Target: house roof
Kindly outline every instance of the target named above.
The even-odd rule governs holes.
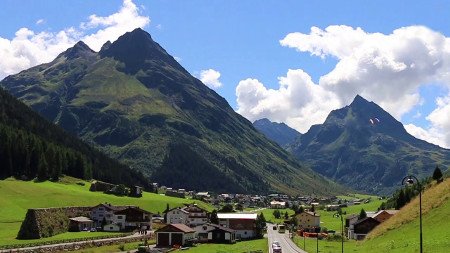
[[[375,219],[371,217],[367,217],[362,219],[361,219],[354,223],[354,227],[355,226],[362,223],[370,221],[378,223],[381,223]]]
[[[218,213],[217,216],[220,219],[247,219],[256,220],[257,216],[257,214],[255,213]]]
[[[191,228],[187,226],[184,224],[169,224],[155,231],[155,233],[162,232],[178,232],[189,233],[193,233],[196,231]]]
[[[125,209],[131,207],[136,207],[134,206],[115,206],[108,203],[101,203],[91,208],[90,210],[92,210],[98,207],[102,206],[109,210],[117,211]]]
[[[92,220],[86,217],[81,216],[79,217],[70,218],[70,220],[78,222],[93,222]]]
[[[235,233],[235,229],[234,231],[233,229],[222,226],[215,224],[207,224],[214,227],[217,229],[225,231],[231,233]]]
[[[127,207],[119,210],[115,210],[114,213],[116,214],[120,214],[125,212],[130,209],[133,210],[134,210],[147,214],[152,214],[152,213],[142,209],[136,206],[129,206]]]
[[[320,214],[308,211],[304,212],[303,212],[297,215],[306,214],[307,214],[311,216],[320,217]]]

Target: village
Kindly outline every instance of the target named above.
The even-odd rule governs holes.
[[[277,194],[261,195],[201,192],[189,191],[185,189],[173,189],[169,187],[155,185],[155,191],[162,196],[191,199],[193,203],[170,208],[168,204],[164,212],[153,213],[145,210],[148,206],[122,205],[114,205],[110,203],[100,203],[94,206],[86,207],[67,207],[38,209],[29,209],[18,235],[19,239],[31,239],[42,238],[60,233],[86,231],[91,232],[93,236],[97,232],[117,232],[127,236],[134,235],[141,240],[145,240],[145,251],[155,248],[161,250],[175,248],[187,248],[201,244],[233,244],[237,242],[262,238],[266,232],[269,239],[272,233],[267,233],[269,229],[281,234],[285,233],[291,238],[295,236],[302,237],[323,239],[329,236],[339,236],[344,235],[345,240],[362,240],[374,228],[394,215],[397,211],[393,210],[363,211],[356,213],[348,213],[342,212],[343,208],[363,206],[369,203],[374,198],[352,198],[304,196],[289,196],[285,194]],[[342,218],[342,228],[337,230],[325,227],[320,214],[330,216],[337,215]],[[89,191],[101,191],[110,194],[117,186],[97,181],[92,183]],[[132,187],[125,190],[128,195],[139,197],[143,194],[142,187]],[[201,207],[195,202],[206,203],[213,207],[212,211]],[[47,231],[53,231],[51,235],[35,231]],[[48,216],[52,222],[47,221],[39,217]],[[61,227],[57,224],[68,224]],[[147,244],[148,239],[153,243]],[[31,224],[37,224],[35,228]]]

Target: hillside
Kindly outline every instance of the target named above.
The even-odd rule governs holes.
[[[265,135],[269,139],[275,142],[282,147],[285,147],[295,141],[295,139],[300,137],[302,134],[283,123],[272,122],[266,118],[265,118],[254,121],[253,125],[257,130]]]
[[[417,175],[423,178],[431,175],[434,168],[438,165],[445,170],[450,166],[450,150],[425,142],[414,137],[407,132],[402,124],[376,104],[368,101],[357,95],[353,102],[348,106],[331,112],[323,124],[312,126],[307,133],[300,136],[288,149],[300,160],[304,161],[312,167],[315,171],[336,181],[357,190],[384,195],[389,194],[399,186],[403,177],[409,174]]]
[[[197,190],[262,193],[272,191],[291,193],[305,193],[328,194],[345,191],[335,184],[302,165],[290,154],[255,130],[250,122],[235,112],[223,98],[191,75],[141,28],[123,35],[114,43],[106,43],[98,53],[94,52],[84,42],[79,42],[72,48],[62,53],[52,62],[37,66],[5,78],[0,85],[51,121],[115,158],[163,184],[175,187]]]
[[[403,208],[393,217],[374,229],[360,246],[361,252],[376,252],[368,250],[375,248],[380,252],[419,252],[419,198],[417,197]],[[423,226],[423,232],[424,252],[447,252],[450,247],[450,234],[448,229],[450,222],[448,219],[450,212],[450,179],[447,178],[443,183],[437,185],[435,184],[424,192],[422,198]]]
[[[51,207],[76,206],[89,206],[107,202],[116,205],[136,205],[145,210],[155,213],[162,213],[165,209],[167,203],[171,207],[181,206],[185,203],[192,203],[193,200],[163,196],[156,194],[144,192],[143,198],[120,197],[99,192],[89,192],[90,183],[77,179],[66,177],[61,182],[57,183],[48,181],[40,183],[21,181],[10,179],[0,180],[0,207],[0,245],[24,243],[33,242],[30,240],[17,240],[15,239],[28,208]],[[204,208],[211,210],[210,206],[200,201],[196,200],[195,202]],[[55,237],[46,238],[45,240],[54,240],[62,237],[58,235]],[[77,237],[77,233],[71,233],[70,237]],[[77,185],[81,181],[86,185]],[[78,237],[84,237],[81,233]]]
[[[141,185],[147,188],[151,187],[148,181],[141,174],[131,170],[127,167],[101,153],[43,118],[24,104],[0,88],[0,144],[0,180],[11,176],[27,180],[37,177],[41,180],[51,179],[56,180],[63,174],[86,179],[94,178],[113,183],[120,183],[128,185]]]

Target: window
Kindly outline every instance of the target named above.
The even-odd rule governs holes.
[[[117,215],[117,219],[123,219],[123,216],[119,215],[118,217]]]

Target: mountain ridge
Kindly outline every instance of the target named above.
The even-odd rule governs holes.
[[[253,127],[249,121],[236,113],[222,97],[192,76],[144,31],[140,29],[136,29],[123,35],[113,43],[105,43],[101,51],[94,56],[83,54],[76,58],[58,57],[50,63],[40,65],[4,79],[0,84],[2,86],[50,120],[54,122],[110,155],[154,178],[158,178],[161,184],[169,184],[174,187],[203,190],[185,180],[174,180],[169,175],[183,173],[185,164],[189,164],[210,170],[211,175],[219,175],[230,182],[220,189],[210,184],[210,190],[259,193],[277,191],[290,193],[307,192],[314,192],[318,194],[327,194],[345,189],[320,176],[298,162],[288,153],[268,140]],[[179,154],[183,152],[195,153],[193,161]],[[215,177],[202,179],[218,183],[219,178]],[[202,176],[197,173],[192,176],[201,181]]]
[[[372,193],[387,194],[393,191],[404,176],[409,173],[424,177],[430,175],[436,165],[450,166],[450,150],[426,142],[416,138],[408,133],[402,124],[376,104],[368,101],[358,95],[350,105],[332,111],[325,120],[323,124],[312,126],[309,131],[298,138],[288,147],[296,157],[306,162],[316,171],[330,178],[355,189]]]

